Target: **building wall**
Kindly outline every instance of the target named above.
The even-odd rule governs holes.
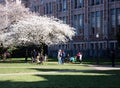
[[[58,50],[59,48],[63,49],[68,52],[69,52],[73,55],[74,55],[79,51],[81,51],[85,53],[85,56],[93,56],[97,55],[97,51],[101,52],[101,55],[106,54],[102,51],[106,51],[109,49],[113,48],[117,48],[117,44],[116,37],[117,31],[120,27],[120,0],[30,0],[30,5],[29,5],[32,11],[38,12],[41,15],[53,16],[63,20],[63,22],[70,25],[71,26],[76,28],[76,32],[77,32],[76,36],[74,37],[72,41],[71,41],[66,44],[54,45],[49,47],[49,53],[52,54]],[[53,53],[50,53],[51,52]]]
[[[97,54],[96,49],[98,49],[101,53],[100,57],[101,56],[106,53],[102,52],[103,51],[107,52],[108,50],[113,48],[116,49],[117,47],[116,35],[120,25],[119,20],[120,22],[120,1],[118,0],[111,1],[105,0],[94,0],[94,2],[93,4],[93,0],[68,0],[66,1],[67,5],[66,10],[62,10],[62,6],[60,10],[60,3],[62,3],[65,1],[63,0],[58,0],[56,1],[58,4],[58,18],[64,21],[65,21],[64,18],[65,16],[67,20],[64,22],[76,28],[77,35],[73,38],[73,41],[65,45],[62,44],[55,48],[51,48],[51,50],[55,50],[55,51],[60,48],[65,50],[70,51],[75,55],[78,51],[87,51],[86,56],[96,56]],[[78,2],[80,1],[82,1],[80,5]],[[99,36],[97,37],[96,35],[98,34]],[[70,46],[69,48],[67,47]],[[55,47],[54,45],[53,47]],[[89,54],[88,52],[89,50]]]

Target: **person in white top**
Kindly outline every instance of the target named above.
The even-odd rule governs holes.
[[[58,52],[58,57],[57,55],[58,60],[58,64],[62,64],[61,57],[62,57],[62,53],[60,49]]]

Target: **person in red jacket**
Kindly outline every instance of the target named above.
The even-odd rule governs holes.
[[[81,64],[82,62],[82,56],[81,52],[78,52],[77,56],[76,54],[77,58],[76,58]]]

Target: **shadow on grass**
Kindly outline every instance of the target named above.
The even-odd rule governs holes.
[[[37,70],[38,72],[60,72],[60,73],[63,73],[63,72],[76,72],[77,73],[78,72],[79,73],[79,72],[89,72],[90,71],[91,72],[91,71],[94,71],[94,70],[91,69],[85,69],[85,70],[76,70],[76,69],[63,69],[63,68],[62,69],[58,69],[58,68],[55,69],[55,68],[53,69],[52,68],[49,68],[49,69],[48,68],[28,68],[33,70]],[[95,71],[96,71],[96,70]]]
[[[99,71],[93,70],[91,71],[82,71],[83,73],[83,75],[56,75],[58,74],[52,75],[54,74],[50,75],[43,75],[45,74],[40,75],[36,75],[34,76],[41,77],[42,77],[46,79],[47,80],[42,81],[24,82],[26,81],[19,82],[15,82],[11,80],[5,81],[0,81],[0,88],[120,88],[120,83],[119,85],[120,79],[120,70],[115,70],[103,71]],[[51,71],[55,71],[52,69],[42,69],[42,71],[46,70]],[[98,75],[90,75],[90,73],[95,74],[95,73],[100,74]],[[105,75],[100,75],[101,74],[107,74]],[[89,73],[86,75],[84,74]],[[40,69],[35,69],[38,70]]]
[[[62,73],[66,72],[65,73],[67,72],[72,73],[70,72],[78,73],[82,72],[83,73],[95,74],[99,74],[104,75],[102,74],[109,75],[115,75],[120,76],[120,70],[105,70],[107,71],[103,70],[99,70],[87,69],[83,70],[69,69],[57,69],[59,68],[54,69],[50,69],[46,68],[47,69],[43,68],[31,68],[29,69],[36,70],[39,72],[53,72],[53,71]],[[119,80],[120,82],[120,79]]]

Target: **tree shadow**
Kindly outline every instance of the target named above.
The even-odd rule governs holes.
[[[56,71],[60,73],[69,72],[74,72],[75,74],[49,74],[33,75],[38,77],[40,78],[42,77],[47,80],[42,81],[38,81],[26,82],[25,81],[19,82],[15,82],[11,80],[4,81],[0,81],[0,88],[120,88],[120,83],[119,85],[120,77],[120,70],[109,70],[105,71],[93,70],[86,70],[86,71],[81,70],[77,70],[71,69],[73,70],[66,69],[62,70],[54,69],[44,69],[42,68],[43,69],[30,68],[38,71],[47,72],[47,71],[49,72]],[[80,74],[76,75],[76,72],[77,73],[81,73],[79,72],[83,73],[82,75]]]
[[[85,70],[81,70],[73,69],[63,69],[53,68],[55,69],[49,68],[50,69],[46,68],[30,68],[28,69],[37,70],[39,72],[62,72],[60,73],[67,72],[77,72],[75,73],[79,72],[77,73],[82,72],[88,72],[91,71],[89,72],[93,71],[97,71],[95,70],[89,69]]]

